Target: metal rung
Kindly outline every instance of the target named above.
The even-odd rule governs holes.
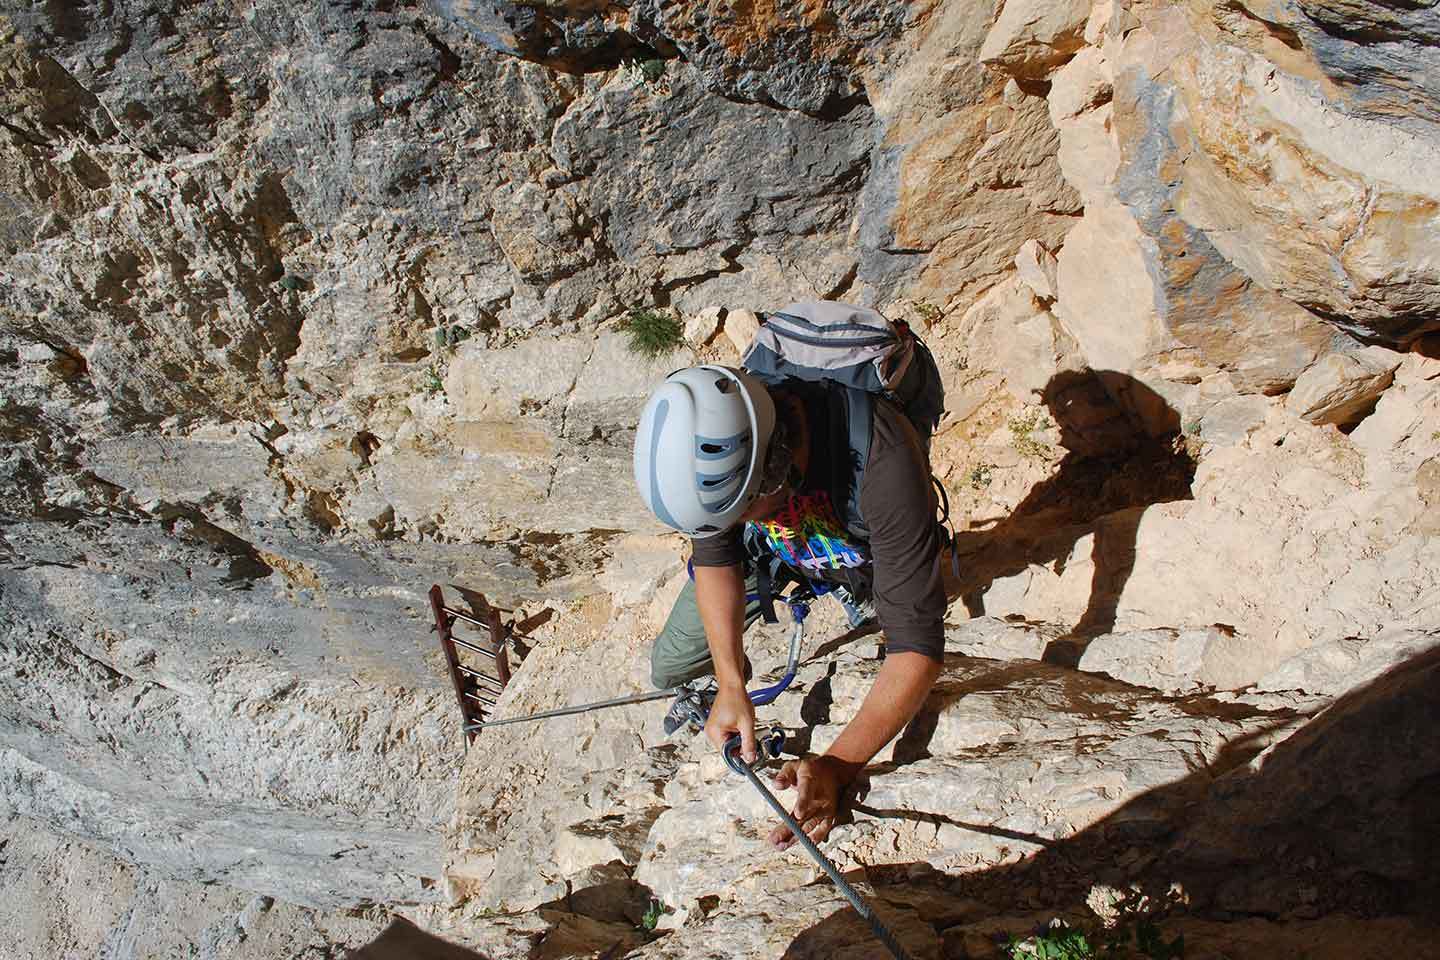
[[[503,685],[498,678],[492,676],[465,666],[461,665],[457,668],[465,675],[479,680],[483,680],[503,689]]]
[[[449,640],[456,644],[474,652],[487,656],[493,660],[497,659],[497,654],[493,651],[480,646],[475,645],[469,642],[452,636]]]
[[[451,608],[445,607],[444,612],[451,617],[468,623],[474,626],[486,629],[491,629],[491,623],[478,620],[466,613]],[[497,610],[500,608],[493,608]]]
[[[478,731],[472,727],[498,702],[511,678],[511,672],[506,644],[513,625],[502,622],[501,615],[507,610],[489,604],[482,595],[474,594],[474,609],[484,611],[472,614],[446,606],[441,585],[431,585],[428,596],[434,620],[433,630],[438,634],[454,692],[464,720],[467,746]],[[494,675],[462,664],[459,657],[460,650],[483,655],[494,663]],[[457,638],[451,630],[459,621],[480,629],[487,635],[488,643],[484,640],[471,641]]]

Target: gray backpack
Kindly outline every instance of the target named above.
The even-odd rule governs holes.
[[[903,321],[891,321],[872,309],[838,302],[814,301],[793,304],[767,316],[742,359],[742,367],[766,382],[777,384],[789,379],[836,385],[887,398],[896,404],[916,428],[928,453],[930,440],[944,410],[944,388],[932,354]]]
[[[903,321],[891,321],[872,309],[838,302],[812,301],[793,304],[766,317],[742,358],[742,367],[763,381],[776,385],[793,380],[834,386],[837,403],[847,428],[848,468],[836,474],[850,474],[850,481],[832,497],[847,527],[863,540],[869,540],[869,531],[860,510],[859,497],[864,468],[869,459],[874,398],[883,397],[898,407],[915,427],[928,458],[929,444],[944,410],[944,389],[933,355]],[[948,499],[942,486],[935,480],[942,507],[942,530],[948,517]]]

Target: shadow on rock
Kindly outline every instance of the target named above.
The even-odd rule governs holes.
[[[888,952],[873,935],[868,924],[852,909],[847,907],[832,914],[802,932],[785,950],[781,960],[867,960],[889,956]],[[876,914],[912,956],[920,960],[936,956],[938,937],[911,912],[888,909],[888,905],[881,905]]]
[[[620,861],[590,869],[588,886],[572,890],[560,899],[541,905],[536,911],[550,927],[529,953],[529,960],[560,960],[571,957],[596,957],[606,960],[626,955],[651,939],[654,917],[646,926],[646,914],[657,907],[652,890],[631,877],[632,870]]]
[[[1028,663],[1018,662],[988,672],[970,680],[958,680],[942,675],[932,688],[920,710],[903,730],[892,751],[893,763],[898,766],[914,762],[931,756],[929,748],[938,726],[940,716],[955,703],[967,694],[1003,690],[1012,683],[1030,674],[1031,668]],[[946,654],[947,664],[953,663],[956,658]]]
[[[1433,955],[1440,922],[1440,756],[1440,646],[1336,700],[1286,739],[1263,750],[1264,731],[1230,743],[1215,762],[1178,781],[1147,792],[1070,838],[1047,841],[1042,849],[1020,862],[956,875],[942,874],[926,862],[870,866],[865,872],[879,904],[912,909],[944,940],[946,956],[997,955],[994,940],[1012,932],[1022,937],[1052,916],[1092,922],[1097,887],[1130,894],[1132,904],[1144,902],[1168,935],[1184,933],[1188,956],[1308,956],[1313,959]],[[819,956],[812,945],[834,940],[833,930],[859,928],[854,913],[844,910],[801,933],[786,957]],[[970,825],[938,813],[855,807],[873,817],[945,824],[1001,836],[1012,834],[994,825]],[[863,956],[885,956],[881,946],[871,939]]]
[[[443,940],[427,933],[408,921],[397,918],[371,943],[348,955],[351,960],[487,960],[484,956]]]
[[[1078,540],[1093,534],[1093,575],[1088,605],[1082,617],[1067,633],[1050,644],[1042,659],[1064,666],[1076,666],[1089,640],[1114,628],[1118,600],[1134,568],[1137,530],[1144,511],[1153,504],[1190,499],[1195,466],[1179,433],[1179,416],[1159,395],[1131,376],[1111,371],[1065,371],[1050,379],[1041,394],[1061,433],[1060,444],[1068,451],[1051,477],[1034,487],[1012,513],[986,529],[959,533],[955,548],[962,570],[959,581],[952,585],[972,617],[985,615],[984,595],[996,580],[1016,575],[1034,565],[1049,565],[1060,575]]]

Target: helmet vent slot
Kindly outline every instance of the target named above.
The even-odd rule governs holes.
[[[717,532],[719,528],[711,524],[705,524],[696,528],[697,532]]]
[[[700,448],[704,453],[711,454],[718,454],[727,452],[728,445],[705,442],[700,444]]]

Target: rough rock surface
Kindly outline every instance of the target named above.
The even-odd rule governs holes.
[[[136,867],[95,846],[35,829],[32,822],[19,818],[0,827],[0,873],[7,896],[0,904],[0,920],[5,928],[5,955],[16,959],[93,956],[120,957],[190,957],[199,960],[272,960],[277,957],[318,958],[343,955],[375,940],[387,922],[383,910],[375,907],[364,911],[318,912],[260,895],[175,879],[163,873]]]
[[[1401,362],[1400,357],[1383,348],[1371,347],[1352,354],[1331,354],[1301,375],[1286,399],[1287,408],[1311,423],[1329,423],[1346,426],[1356,423],[1372,411],[1379,397],[1392,382],[1395,370]]]
[[[853,819],[827,844],[919,956],[993,956],[996,936],[1138,908],[1133,883],[1197,955],[1420,955],[1434,945],[1433,916],[1434,650],[1440,642],[1440,198],[1432,167],[1440,140],[1440,35],[1432,6],[1330,0],[1064,3],[859,0],[754,4],[424,2],[140,3],[11,5],[0,17],[0,782],[8,919],[29,954],[259,956],[393,953],[424,938],[394,913],[490,957],[873,956],[873,945],[806,860],[763,848],[763,807],[694,741],[661,741],[655,703],[464,742],[423,597],[433,581],[479,591],[544,622],[499,710],[519,713],[644,688],[644,651],[680,586],[683,547],[648,516],[628,485],[633,420],[651,383],[686,363],[737,361],[762,311],[804,298],[845,297],[907,320],[934,350],[949,396],[931,456],[958,525],[945,674],[917,722],[872,766]],[[847,635],[829,608],[816,613],[798,690],[774,706],[798,750],[821,750],[851,715],[876,669],[874,638]],[[638,358],[618,322],[635,306],[672,311],[687,334],[668,354]],[[750,649],[763,671],[779,666],[784,630],[764,629]],[[64,893],[41,908],[39,876]]]
[[[1085,29],[1091,13],[1091,0],[1071,0],[1065,3],[1040,3],[1023,0],[1006,0],[979,53],[982,62],[1022,77],[1043,77],[1053,67],[1063,62],[1085,45]]]

